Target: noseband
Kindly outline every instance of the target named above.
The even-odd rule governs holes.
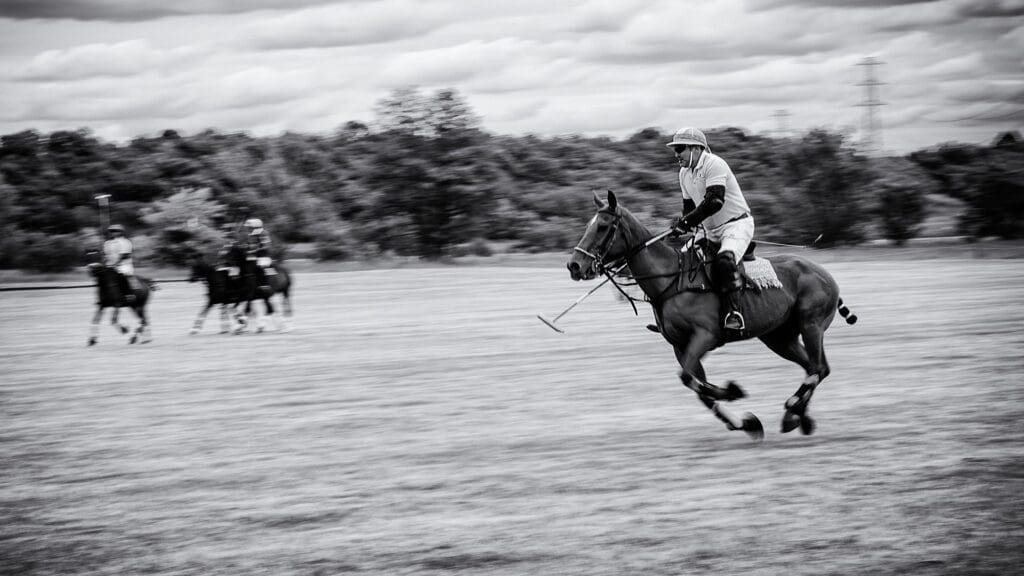
[[[621,225],[622,217],[617,210],[614,212],[603,210],[601,212],[613,215],[614,219],[611,227],[597,245],[597,249],[592,253],[580,247],[580,245],[575,246],[573,250],[582,254],[592,259],[592,267],[595,272],[602,273],[606,266],[604,260],[607,255],[618,234]]]

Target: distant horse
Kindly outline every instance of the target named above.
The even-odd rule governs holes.
[[[129,339],[129,344],[149,342],[152,338],[145,308],[152,291],[157,289],[155,281],[139,276],[135,276],[136,284],[132,291],[135,297],[134,302],[128,303],[119,286],[118,272],[113,268],[98,262],[93,262],[87,266],[90,273],[97,281],[97,309],[92,320],[91,330],[88,345],[92,346],[98,342],[99,326],[105,308],[114,308],[111,318],[111,324],[118,328],[122,334],[129,333],[129,328],[118,321],[120,307],[126,307],[131,309],[139,319],[140,323]]]
[[[290,297],[292,286],[289,270],[277,262],[265,271],[265,282],[260,282],[257,264],[251,260],[247,260],[244,249],[239,245],[232,245],[228,252],[228,260],[237,263],[241,271],[239,301],[245,303],[244,311],[236,316],[240,324],[235,333],[243,332],[250,322],[249,318],[253,311],[252,300],[263,300],[266,315],[274,319],[278,329],[286,332],[290,330],[288,320],[293,315]],[[283,318],[278,316],[272,302],[272,297],[276,294],[280,294],[284,311]],[[263,332],[265,325],[265,318],[257,313],[257,332]]]
[[[227,269],[217,267],[208,263],[203,257],[197,257],[193,262],[188,280],[190,282],[204,281],[207,287],[207,303],[199,312],[190,331],[190,334],[198,334],[201,330],[206,316],[211,308],[216,305],[220,305],[220,316],[221,334],[230,332],[229,307],[233,310],[238,306],[241,296],[241,281],[236,277],[232,277]]]
[[[606,203],[594,196],[598,209],[577,245],[567,266],[573,280],[588,280],[603,272],[607,274],[611,264],[624,261],[654,309],[661,334],[673,346],[676,358],[682,369],[681,380],[731,430],[742,430],[755,439],[763,438],[763,428],[757,417],[748,413],[738,420],[719,403],[745,397],[743,390],[732,381],[724,388],[708,383],[701,360],[707,352],[728,342],[756,337],[778,355],[801,366],[807,374],[797,391],[785,402],[781,430],[787,432],[799,427],[804,434],[812,434],[816,424],[806,411],[817,385],[830,373],[823,346],[823,336],[838,310],[850,325],[857,320],[841,302],[838,285],[826,270],[807,259],[792,255],[773,256],[767,259],[777,276],[775,286],[747,288],[741,295],[740,303],[746,322],[746,328],[738,334],[725,335],[720,314],[720,296],[713,290],[709,266],[713,259],[697,246],[681,253],[663,241],[644,244],[655,236],[618,202],[614,194],[609,191]]]

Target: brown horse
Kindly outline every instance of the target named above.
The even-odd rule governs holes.
[[[746,288],[739,299],[746,322],[745,330],[738,334],[725,334],[720,315],[720,296],[713,290],[709,268],[712,258],[690,238],[686,244],[691,248],[682,252],[662,241],[648,242],[655,236],[621,205],[609,190],[606,203],[594,196],[598,209],[576,247],[567,266],[573,280],[589,280],[608,271],[613,263],[624,262],[654,309],[661,334],[673,346],[677,360],[682,368],[681,380],[731,430],[742,430],[758,441],[763,437],[763,428],[757,417],[748,413],[738,420],[719,403],[741,398],[746,394],[732,381],[724,388],[708,383],[701,360],[707,352],[728,342],[757,337],[778,355],[801,366],[807,374],[797,391],[785,402],[782,433],[799,427],[804,434],[812,434],[816,423],[806,412],[816,387],[830,372],[823,346],[823,336],[838,309],[851,325],[856,319],[842,303],[836,281],[820,266],[800,256],[783,255],[767,258],[778,277],[777,287]]]
[[[153,281],[136,275],[137,284],[132,290],[135,297],[133,302],[127,302],[119,287],[118,272],[113,268],[98,262],[92,262],[88,267],[90,274],[96,279],[97,291],[97,308],[92,320],[91,330],[88,345],[92,346],[98,342],[99,326],[105,308],[110,307],[114,309],[111,318],[111,322],[123,335],[129,332],[128,327],[119,323],[118,319],[120,307],[126,307],[131,308],[141,322],[129,339],[129,344],[150,342],[152,336],[149,330],[149,323],[145,308],[151,291],[157,288]]]

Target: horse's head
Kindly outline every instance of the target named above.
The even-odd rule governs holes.
[[[602,202],[595,192],[594,201],[598,208],[594,217],[590,220],[569,261],[567,267],[573,280],[590,280],[597,276],[607,264],[624,256],[629,249],[622,230],[623,216],[614,193],[609,190],[606,202]]]
[[[208,274],[212,270],[212,266],[206,262],[206,260],[200,257],[194,257],[191,261],[189,276],[187,277],[188,282],[192,283],[206,279]]]

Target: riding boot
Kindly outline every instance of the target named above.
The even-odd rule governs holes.
[[[743,283],[735,258],[732,252],[727,251],[718,253],[715,264],[715,279],[722,303],[723,328],[729,331],[737,332],[745,329],[745,321],[739,310],[739,296]]]
[[[646,328],[650,331],[657,333],[661,333],[660,325],[662,320],[656,308],[654,314],[655,319],[655,323],[649,324],[646,325]]]
[[[136,301],[136,297],[127,276],[123,274],[119,274],[119,285],[123,298],[124,302],[130,305],[134,305]]]

